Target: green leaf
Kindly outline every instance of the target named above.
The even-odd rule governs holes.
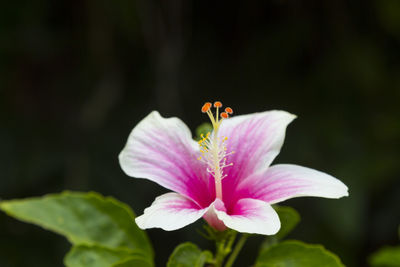
[[[212,132],[213,128],[211,124],[209,123],[202,123],[201,125],[197,127],[195,132],[196,134],[196,140],[200,140],[200,138],[201,134],[205,135],[209,132]]]
[[[139,256],[133,256],[135,257],[130,257],[123,260],[112,265],[112,267],[131,267],[135,266],[146,267],[152,267],[153,265],[143,258]]]
[[[119,250],[102,247],[96,246],[91,246],[79,245],[75,246],[69,251],[64,259],[64,264],[68,267],[109,267],[113,264],[118,262],[130,256],[129,252],[125,250]]]
[[[396,246],[398,247],[385,247],[374,253],[373,253],[369,259],[370,265],[373,267],[400,267],[400,246]]]
[[[124,249],[130,252],[140,253],[152,260],[153,255],[152,248],[145,232],[139,229],[134,221],[134,214],[126,204],[122,203],[111,197],[104,197],[99,194],[92,192],[88,193],[66,192],[62,192],[64,193],[47,195],[42,197],[5,201],[0,202],[0,208],[8,214],[22,221],[32,223],[65,236],[72,244],[93,245],[117,249]]]
[[[178,245],[175,249],[168,260],[167,267],[200,267],[204,266],[204,264],[212,259],[212,254],[208,251],[202,251],[195,245],[189,242]]]
[[[261,245],[259,254],[260,253],[261,254],[266,250],[273,245],[277,244],[279,240],[280,240],[287,236],[295,227],[300,221],[300,216],[298,212],[294,209],[290,207],[284,206],[274,206],[275,211],[277,212],[281,222],[281,228],[277,234],[273,236],[267,236]]]
[[[129,252],[125,250],[112,249],[98,246],[93,246],[79,245],[75,246],[69,251],[64,259],[65,266],[70,267],[102,267],[119,266],[121,267],[125,265],[118,265],[134,259],[136,263],[140,263],[140,265],[130,265],[135,266],[151,267],[152,265],[141,256],[139,255],[133,255]]]
[[[274,206],[275,211],[278,213],[281,223],[281,228],[279,231],[276,235],[276,236],[279,240],[287,236],[295,227],[300,221],[300,216],[298,212],[294,209],[290,207],[286,206]]]
[[[255,266],[258,267],[322,267],[320,266],[329,267],[342,267],[344,266],[336,255],[326,250],[320,245],[312,245],[293,240],[291,241],[285,241],[270,247],[262,252],[257,259]]]

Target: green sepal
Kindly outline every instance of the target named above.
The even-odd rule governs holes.
[[[281,227],[279,231],[275,236],[278,240],[280,240],[287,236],[297,225],[300,222],[301,218],[298,212],[293,208],[286,206],[274,206],[275,211],[277,212],[281,223]]]
[[[213,130],[213,128],[211,124],[207,122],[205,122],[198,126],[195,131],[196,135],[196,140],[200,140],[202,134],[205,135],[209,132],[212,132]]]

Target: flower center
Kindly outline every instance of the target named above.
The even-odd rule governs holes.
[[[208,102],[204,104],[201,110],[202,112],[207,114],[209,117],[213,126],[213,133],[208,132],[204,137],[203,133],[199,142],[200,151],[203,155],[197,159],[207,163],[207,172],[211,173],[215,180],[216,198],[222,199],[222,179],[226,177],[223,173],[223,169],[234,164],[232,163],[227,164],[226,159],[227,156],[234,153],[234,151],[227,153],[226,142],[229,139],[226,137],[218,137],[218,131],[221,124],[223,120],[229,118],[229,114],[233,114],[233,110],[229,107],[225,108],[225,111],[219,114],[219,110],[222,106],[222,102],[216,101],[213,106],[216,110],[215,117],[211,110],[212,104]]]

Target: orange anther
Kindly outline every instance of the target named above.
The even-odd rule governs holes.
[[[232,108],[228,107],[226,109],[225,107],[225,112],[229,114],[233,114],[233,112]]]
[[[229,117],[228,113],[224,112],[223,111],[220,115],[221,117],[225,119],[229,118]]]
[[[214,106],[215,108],[219,108],[222,107],[222,103],[220,101],[216,101],[215,103],[214,101]]]
[[[204,114],[205,113],[211,108],[212,104],[210,102],[206,102],[202,107],[201,110]]]

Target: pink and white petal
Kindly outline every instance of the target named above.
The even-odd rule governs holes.
[[[234,165],[223,170],[227,176],[223,181],[224,192],[228,192],[224,197],[224,202],[228,203],[233,196],[232,195],[238,182],[250,175],[267,169],[274,159],[279,153],[283,143],[287,126],[296,116],[285,111],[275,111],[277,110],[238,116],[224,120],[220,126],[219,135],[228,138],[226,142],[227,146],[227,152],[235,152],[227,157],[227,163],[233,163]]]
[[[183,122],[177,118],[163,118],[157,111],[153,111],[138,124],[132,131],[129,137],[126,145],[119,156],[119,161],[122,168],[127,175],[139,178],[145,178],[155,182],[164,187],[179,193],[190,198],[202,206],[207,206],[214,200],[208,189],[209,176],[203,163],[198,160],[199,150],[197,143],[192,140],[191,132]]]
[[[233,209],[228,213],[222,209],[218,209],[216,205],[213,206],[216,214],[221,221],[229,228],[233,229],[239,232],[251,233],[258,234],[268,235],[272,235],[276,234],[279,230],[281,225],[278,214],[275,211],[271,206],[271,205],[263,201],[255,199],[251,199],[240,199],[236,204]]]
[[[272,204],[280,202],[290,198],[305,196],[332,198],[340,198],[348,195],[348,188],[344,183],[330,175],[316,170],[296,165],[288,164],[280,164],[272,166],[263,174],[260,173],[250,177],[243,181],[238,187],[237,193],[242,197],[246,196],[262,200]]]
[[[238,116],[224,120],[220,126],[219,135],[221,136],[228,137],[227,144],[228,152],[232,151],[236,152],[228,157],[228,161],[234,163],[235,167],[229,170],[236,170],[240,177],[245,177],[252,173],[261,169],[266,169],[272,162],[279,153],[284,140],[286,128],[291,121],[297,117],[285,111],[278,111],[277,110]]]
[[[216,213],[216,210],[219,210],[221,212],[226,212],[226,209],[224,204],[220,199],[216,199],[210,206],[206,213],[205,213],[203,217],[207,222],[207,223],[215,229],[219,231],[223,231],[226,229],[226,225],[219,219]]]
[[[206,212],[208,208],[200,208],[196,203],[185,197],[176,193],[166,193],[156,198],[152,205],[144,210],[144,214],[136,218],[135,220],[140,229],[159,228],[168,231],[179,229],[194,222],[202,217]]]

